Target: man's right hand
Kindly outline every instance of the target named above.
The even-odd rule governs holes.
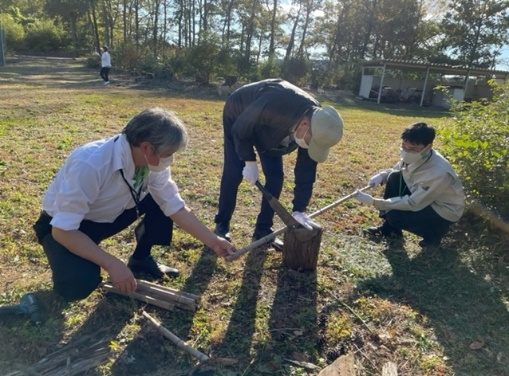
[[[131,270],[122,261],[117,259],[107,270],[109,274],[109,279],[112,283],[114,287],[118,290],[123,293],[130,294],[135,292],[137,285],[136,280]]]
[[[244,178],[252,185],[255,185],[256,181],[260,180],[259,179],[259,175],[257,163],[256,161],[245,161],[245,166],[242,173]]]

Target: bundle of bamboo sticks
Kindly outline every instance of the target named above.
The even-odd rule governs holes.
[[[137,288],[135,292],[131,294],[125,294],[116,289],[111,282],[107,281],[102,283],[102,288],[106,291],[125,296],[131,297],[135,299],[170,311],[176,308],[195,312],[199,302],[199,296],[189,293],[184,292],[171,288],[146,281],[145,280],[137,279]]]

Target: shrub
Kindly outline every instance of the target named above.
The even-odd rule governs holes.
[[[509,84],[502,86],[492,83],[491,85],[494,92],[493,100],[489,102],[475,102],[465,103],[453,102],[452,110],[454,115],[449,125],[440,130],[444,140],[444,151],[461,176],[467,193],[472,198],[476,199],[491,209],[496,209],[503,214],[509,214],[509,165]]]
[[[63,30],[54,25],[54,23],[50,20],[38,20],[32,24],[27,25],[27,28],[25,38],[25,48],[29,50],[44,52],[58,50],[62,44],[62,35],[64,34]]]
[[[6,46],[9,51],[17,51],[21,49],[23,40],[25,34],[23,26],[15,21],[10,15],[6,14],[0,14],[0,25],[4,30],[6,42]]]

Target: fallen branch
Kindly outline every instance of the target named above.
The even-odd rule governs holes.
[[[178,347],[186,352],[191,355],[202,361],[208,360],[210,358],[206,354],[202,353],[189,345],[184,341],[167,329],[157,320],[148,314],[147,312],[143,311],[142,313],[144,317],[148,319],[151,324],[166,338],[168,339]]]

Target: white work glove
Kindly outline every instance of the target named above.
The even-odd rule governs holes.
[[[245,161],[245,166],[242,172],[243,176],[251,185],[255,185],[256,181],[260,180],[259,179],[259,175],[257,163],[256,161]]]
[[[362,203],[371,205],[374,201],[373,197],[370,195],[361,191],[357,190],[353,197]]]
[[[374,188],[376,188],[381,184],[383,183],[387,176],[388,175],[386,171],[383,171],[373,176],[369,179],[368,185]]]
[[[320,228],[321,226],[315,222],[310,219],[306,214],[302,212],[294,211],[292,214],[293,218],[298,222],[305,228],[310,231],[314,229],[315,228]]]

